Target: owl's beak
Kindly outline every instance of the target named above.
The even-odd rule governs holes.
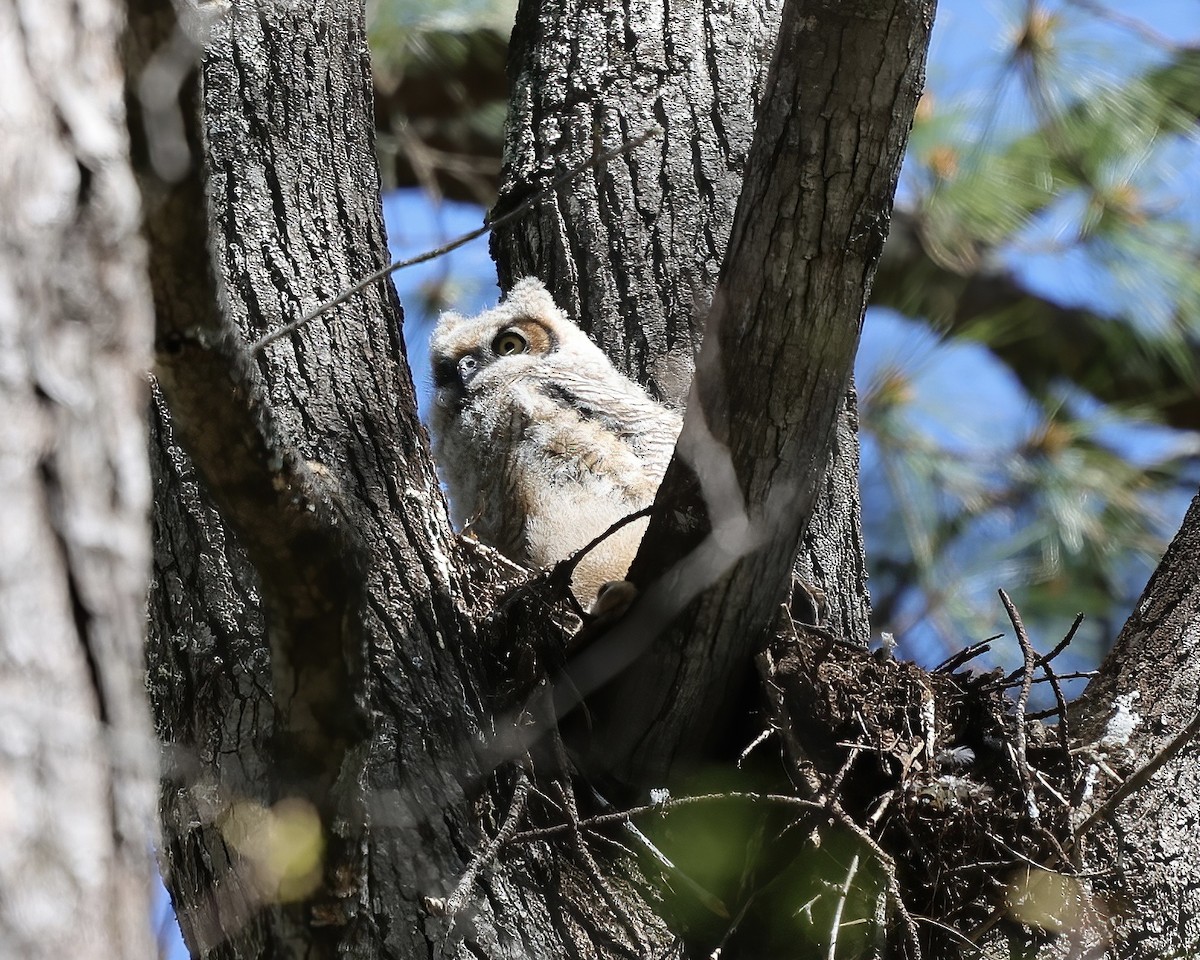
[[[433,365],[433,380],[439,404],[445,407],[459,407],[465,399],[467,387],[480,369],[479,360],[471,355],[464,355],[457,362],[450,358],[438,358]]]
[[[460,385],[456,366],[453,360],[442,357],[434,360],[432,367],[434,386],[438,391]]]
[[[457,368],[458,379],[464,388],[468,387],[471,381],[475,376],[480,368],[478,359],[474,356],[469,354],[464,356],[458,361]]]

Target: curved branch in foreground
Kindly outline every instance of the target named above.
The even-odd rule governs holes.
[[[638,662],[589,704],[593,723],[591,761],[632,783],[661,783],[679,756],[696,755],[721,736],[756,649],[789,587],[792,564],[813,509],[853,361],[871,279],[880,253],[912,113],[922,85],[933,3],[910,0],[879,6],[793,0],[784,6],[780,34],[718,291],[709,320],[679,448],[660,490],[651,524],[630,576],[644,594],[625,620],[576,660],[571,669],[576,688],[593,690],[633,658]]]
[[[152,957],[148,824],[154,805],[158,753],[146,707],[143,649],[145,583],[149,570],[149,476],[144,438],[145,383],[153,319],[144,248],[138,235],[139,199],[129,162],[117,45],[123,5],[113,0],[20,0],[0,5],[5,90],[0,122],[0,526],[0,956],[32,960]]]

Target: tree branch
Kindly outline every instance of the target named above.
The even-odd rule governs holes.
[[[677,621],[663,638],[648,630],[639,637],[646,655],[590,707],[595,727],[593,760],[633,782],[656,783],[680,754],[697,754],[720,733],[756,649],[788,588],[792,564],[813,509],[858,340],[866,298],[884,236],[909,121],[922,83],[932,4],[900,2],[888,10],[792,0],[784,8],[779,40],[718,291],[708,325],[679,447],[659,493],[649,531],[629,576],[645,593],[613,636],[626,645],[643,616]],[[708,556],[700,581],[681,579],[678,566],[701,554]],[[719,583],[679,617],[690,595]],[[605,640],[587,652],[595,664]]]
[[[986,266],[963,272],[931,254],[922,238],[918,214],[896,211],[875,284],[872,305],[891,307],[909,316],[920,317],[958,337],[978,340],[1009,368],[1031,394],[1041,397],[1065,378],[1105,403],[1152,406],[1167,424],[1181,429],[1200,430],[1200,396],[1187,360],[1181,360],[1180,345],[1144,332],[1134,318],[1104,316],[1086,308],[1065,306],[1030,290],[1013,273]]]

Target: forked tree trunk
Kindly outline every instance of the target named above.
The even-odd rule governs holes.
[[[145,585],[149,572],[148,525],[149,487],[144,438],[145,375],[152,322],[143,246],[138,237],[138,193],[129,165],[116,46],[121,26],[119,4],[106,0],[20,0],[0,6],[0,43],[4,92],[0,116],[0,543],[0,957],[95,960],[151,955],[149,840],[152,829],[156,755],[144,698],[142,636]]]
[[[489,726],[483,682],[486,640],[477,640],[471,604],[488,580],[452,540],[414,411],[391,301],[377,287],[267,350],[257,365],[246,363],[242,346],[343,288],[382,261],[360,16],[324,5],[296,12],[238,2],[205,41],[203,99],[210,230],[227,321],[208,307],[218,299],[198,251],[205,235],[197,171],[165,188],[145,166],[159,323],[155,534],[160,567],[152,597],[152,686],[162,735],[172,746],[164,796],[171,884],[189,940],[201,951],[240,957],[314,942],[331,951],[384,936],[385,948],[404,956],[465,939],[492,953],[518,929],[525,955],[558,955],[567,943],[584,954],[671,949],[668,936],[627,855],[604,859],[605,886],[581,846],[567,842],[519,845],[504,851],[471,896],[478,907],[453,938],[424,897],[445,897],[481,842],[480,824],[493,828],[504,814],[514,775],[505,766],[489,789],[490,763],[474,751]],[[694,235],[708,245],[699,268],[676,282],[670,323],[686,343],[678,373],[686,379],[695,330],[725,241],[718,235],[736,197],[737,173],[717,172],[748,147],[749,110],[742,106],[735,146],[714,145],[707,159],[723,186]],[[273,874],[269,856],[243,839],[298,810],[311,812],[330,842],[318,892],[294,906],[276,903],[311,879]],[[763,71],[772,32],[749,16],[745,28],[750,48],[720,88],[690,92],[698,115]],[[163,4],[138,4],[129,60],[133,85],[171,40]],[[644,335],[661,360],[666,334],[651,324]],[[691,43],[721,45],[689,28]],[[678,197],[681,220],[695,216]]]
[[[532,215],[495,233],[492,246],[504,287],[528,273],[542,277],[561,305],[588,330],[620,368],[670,403],[684,404],[726,249],[776,38],[782,0],[723,3],[701,0],[664,4],[646,0],[618,5],[605,0],[567,0],[553,5],[527,0],[519,8],[508,62],[512,88],[498,215],[572,165],[656,128],[662,130],[644,145],[539,201]],[[865,646],[871,634],[858,487],[858,440],[854,390],[851,385],[798,568],[801,577],[825,593],[823,619],[837,633]]]
[[[411,391],[391,286],[380,284],[248,362],[247,344],[385,263],[361,5],[346,11],[340,2],[287,9],[239,2],[212,26],[202,61],[208,215],[198,170],[165,185],[150,165],[151,143],[143,153],[159,325],[159,396],[155,397],[156,581],[151,597],[150,687],[167,753],[163,800],[168,878],[186,937],[194,952],[207,956],[423,955],[474,950],[489,955],[603,954],[612,911],[590,914],[596,900],[594,881],[571,847],[520,845],[469,888],[471,907],[457,933],[433,901],[449,896],[468,861],[505,814],[514,771],[506,762],[493,784],[482,680],[492,656],[475,626],[494,592],[486,575],[489,565],[463,553],[450,529]],[[175,39],[166,3],[139,3],[132,26],[131,85],[164,51],[185,51],[173,68],[188,73],[186,45]],[[668,943],[661,922],[631,893],[642,942]],[[202,253],[207,232],[215,252],[227,322]],[[323,859],[292,858],[315,838],[327,844]],[[190,127],[188,96],[177,120]]]

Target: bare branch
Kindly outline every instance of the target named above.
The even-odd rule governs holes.
[[[936,666],[932,672],[954,673],[971,660],[989,651],[991,642],[1003,636],[1003,634],[997,634],[970,645],[958,651]]]
[[[578,828],[589,828],[629,822],[636,817],[652,814],[661,814],[672,810],[730,800],[745,800],[755,803],[780,805],[814,813],[824,813],[828,811],[828,804],[810,801],[786,794],[768,794],[732,791],[724,793],[708,794],[667,799],[660,802],[633,807],[626,810],[579,819]],[[571,831],[576,825],[565,823],[524,831],[514,837],[517,842],[532,842]]]
[[[858,870],[860,862],[860,856],[856,853],[851,858],[844,881],[838,891],[834,910],[831,918],[829,940],[826,956],[827,960],[837,960],[837,947],[844,908]]]
[[[850,815],[835,802],[830,808],[837,822],[856,836],[877,858],[884,872],[888,893],[901,924],[911,960],[920,960],[922,953],[916,925],[904,901],[894,860],[865,829],[858,825]]]
[[[529,774],[523,769],[519,769],[505,819],[497,833],[473,858],[448,899],[442,907],[444,913],[453,920],[462,909],[471,893],[481,871],[494,862],[500,850],[516,833],[527,806],[530,783]]]
[[[1036,661],[1036,657],[1018,612],[1006,592],[1000,589],[999,595],[1016,633],[1024,661],[1021,691],[1017,702],[1015,732],[1015,765],[1023,787],[1028,812],[1035,821],[1040,820],[1040,813],[1030,774],[1030,769],[1027,754],[1027,719],[1026,715]]]
[[[628,578],[643,590],[629,617],[650,603],[651,585],[712,534],[733,567],[672,628],[671,639],[650,644],[646,660],[604,692],[605,707],[592,706],[598,762],[634,782],[659,782],[680,753],[698,753],[728,717],[745,671],[790,584],[791,569],[818,494],[847,385],[871,278],[882,246],[907,126],[920,87],[932,5],[898,2],[888,15],[839,4],[806,5],[795,0],[784,7],[776,54],[718,291],[706,327],[704,343],[677,453],[659,491],[651,524]],[[692,585],[673,581],[671,593],[690,591]],[[826,72],[815,65],[837,63]]]

